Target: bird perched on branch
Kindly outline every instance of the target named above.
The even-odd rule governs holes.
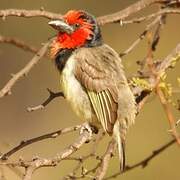
[[[51,45],[50,53],[60,74],[60,80],[61,88],[67,101],[70,103],[74,111],[79,117],[80,119],[88,121],[90,125],[98,129],[102,127],[106,133],[114,137],[117,143],[120,161],[120,169],[123,170],[125,166],[125,137],[128,127],[134,122],[136,111],[135,99],[131,91],[124,73],[122,64],[118,54],[109,46],[103,42],[101,32],[95,17],[84,11],[70,10],[63,16],[62,20],[52,20],[48,24],[58,31],[58,35]]]

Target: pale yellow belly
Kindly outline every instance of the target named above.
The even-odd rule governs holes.
[[[66,64],[64,69],[61,74],[60,82],[61,84],[61,88],[64,94],[66,99],[70,104],[73,110],[81,120],[84,120],[90,122],[94,125],[98,126],[96,117],[92,108],[91,103],[87,94],[79,82],[75,77],[73,71],[76,62],[73,58],[70,58]]]

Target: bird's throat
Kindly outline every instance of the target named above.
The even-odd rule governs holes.
[[[55,60],[55,64],[57,68],[60,72],[62,71],[67,61],[70,57],[72,54],[74,50],[75,49],[60,49],[56,55]]]

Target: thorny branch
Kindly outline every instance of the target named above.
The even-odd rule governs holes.
[[[170,126],[170,131],[176,140],[179,145],[180,145],[180,137],[176,129],[176,122],[173,115],[169,105],[160,87],[157,84],[156,91],[156,92],[158,96],[163,107],[168,119]]]
[[[49,40],[48,42],[43,45],[43,46],[35,55],[29,62],[25,67],[15,74],[12,75],[12,79],[10,79],[0,92],[0,98],[6,95],[12,94],[11,93],[11,89],[16,82],[21,78],[24,76],[28,76],[27,75],[32,68],[36,65],[45,54],[49,46],[50,42]]]
[[[141,0],[120,11],[109,15],[102,16],[97,18],[99,24],[104,25],[110,23],[120,23],[120,25],[124,25],[134,23],[140,23],[144,21],[153,20],[146,27],[144,31],[139,36],[139,37],[127,50],[119,55],[122,56],[129,54],[146,36],[149,42],[148,53],[142,64],[139,73],[142,77],[144,76],[149,83],[150,87],[150,90],[145,90],[141,88],[134,87],[134,91],[137,96],[138,93],[138,109],[141,110],[148,98],[150,93],[155,91],[159,97],[160,101],[164,108],[170,123],[171,131],[175,138],[152,153],[152,154],[136,164],[130,166],[126,166],[126,172],[140,166],[145,167],[149,164],[150,161],[176,142],[180,143],[179,136],[176,131],[176,126],[174,118],[170,109],[170,106],[164,96],[159,86],[160,78],[165,71],[170,67],[171,67],[173,62],[180,58],[180,44],[177,45],[176,49],[165,58],[157,63],[154,62],[153,57],[153,51],[155,51],[160,37],[160,30],[164,22],[165,17],[169,14],[180,14],[180,10],[178,8],[180,4],[180,0],[175,0],[171,1],[167,0]],[[86,177],[100,180],[104,178],[115,147],[114,141],[110,141],[106,150],[105,154],[101,157],[96,154],[97,146],[100,142],[104,134],[103,134],[92,139],[92,132],[89,132],[89,128],[83,128],[83,131],[77,139],[63,151],[59,152],[57,156],[50,158],[42,158],[36,157],[29,161],[21,159],[16,162],[9,161],[9,157],[21,149],[33,143],[41,141],[50,138],[55,138],[62,134],[74,131],[81,128],[81,125],[66,128],[31,139],[23,141],[20,144],[13,148],[8,152],[0,156],[0,165],[5,165],[11,168],[18,167],[25,167],[25,174],[22,180],[31,180],[33,174],[38,168],[55,166],[63,160],[74,160],[79,162],[72,172],[63,179],[80,179]],[[42,48],[39,50],[32,46],[30,46],[24,42],[16,38],[6,37],[0,36],[0,43],[8,43],[30,52],[35,53],[35,55],[25,67],[13,76],[0,92],[0,98],[11,93],[11,90],[14,85],[21,77],[26,76],[29,72],[40,60],[46,54],[50,41],[44,44]],[[62,18],[62,15],[58,13],[54,13],[46,11],[43,8],[39,10],[26,10],[12,9],[0,10],[0,16],[4,20],[9,16],[23,17],[27,18],[34,17],[42,17],[50,19],[58,19]],[[153,4],[158,4],[162,5],[160,10],[147,16],[126,20],[126,18]],[[78,150],[87,141],[94,142],[92,150],[88,155],[79,157],[70,157],[70,155]],[[60,92],[55,93],[48,89],[49,93],[49,97],[44,102],[37,106],[28,108],[27,111],[33,111],[44,108],[46,106],[55,98],[64,95]],[[84,161],[92,157],[99,161],[95,166],[88,170],[84,166]],[[118,173],[104,179],[109,179],[114,178],[120,175],[119,171]],[[82,166],[82,172],[78,177],[77,172]],[[145,71],[146,64],[151,73]],[[155,27],[154,37],[152,31]]]
[[[113,14],[104,16],[97,18],[99,24],[102,25],[109,23],[114,23],[120,21],[120,22],[132,14],[137,12],[151,4],[156,3],[167,3],[170,1],[166,0],[158,0],[160,1],[154,0],[141,0],[125,9]],[[8,9],[4,10],[0,10],[0,17],[3,17],[4,21],[7,16],[28,17],[43,17],[51,19],[57,19],[62,17],[62,15],[49,12],[42,10],[44,9],[38,10],[25,10],[11,9]],[[29,65],[32,63],[28,63],[26,67],[23,72],[21,71],[14,75],[13,76],[13,77],[5,86],[0,92],[0,98],[4,97],[6,95],[10,95],[12,86],[23,76],[27,74],[31,69],[34,65]],[[5,40],[4,38],[4,42],[8,41],[8,42],[16,45],[25,49],[29,49],[31,51],[36,51],[35,49],[27,46],[22,42],[16,39],[9,39]],[[128,50],[121,54],[121,56],[125,55],[131,51],[140,41],[145,35],[147,31],[146,29],[144,33],[145,34],[140,35],[140,38],[134,42],[130,48]],[[163,10],[152,16],[147,18],[151,18],[160,14],[173,13],[180,13],[178,9],[176,10],[167,9]],[[43,54],[43,56],[45,55],[47,48]],[[145,18],[141,17],[144,21]],[[176,2],[179,3],[179,1]]]
[[[157,3],[170,2],[167,0],[141,0],[125,9],[121,11],[117,12],[113,14],[102,16],[98,18],[98,21],[100,25],[103,25],[109,23],[115,22],[117,21],[125,18],[132,14],[137,12],[151,4],[155,3],[159,2]],[[42,17],[50,19],[58,19],[62,18],[62,15],[60,14],[50,12],[46,11],[42,8],[41,10],[28,10],[10,9],[0,10],[0,17],[2,17],[4,21],[8,16],[27,17],[25,18],[36,17]]]
[[[151,19],[161,15],[172,14],[179,14],[180,12],[180,10],[178,9],[164,9],[157,12],[152,14],[150,14],[150,15],[138,18],[136,18],[129,20],[119,20],[121,21],[117,23],[120,23],[121,26],[134,23],[140,23],[144,21],[148,21],[151,20]]]
[[[178,9],[170,10],[166,9],[150,15],[146,17],[137,18],[131,21],[125,21],[123,22],[122,20],[135,13],[138,12],[146,7],[155,3],[163,3],[165,4],[169,2],[169,0],[141,0],[136,3],[133,4],[127,8],[124,9],[115,13],[109,15],[101,16],[97,18],[98,22],[100,25],[104,25],[108,23],[115,23],[120,22],[123,24],[134,23],[138,23],[145,20],[148,20],[154,17],[162,14],[175,13],[180,13]],[[13,16],[29,18],[34,17],[42,17],[50,19],[61,19],[62,17],[62,15],[57,13],[54,13],[46,11],[42,8],[41,10],[37,10],[11,9],[0,10],[0,17],[2,17],[4,21],[8,16]],[[177,4],[180,3],[179,1],[176,1]]]
[[[89,132],[89,129],[84,128],[81,130],[83,130],[78,138],[70,145],[62,151],[55,156],[51,158],[44,158],[36,157],[29,161],[24,161],[21,159],[17,162],[12,163],[7,161],[8,162],[4,162],[0,163],[2,165],[12,165],[15,167],[24,167],[26,171],[23,180],[30,180],[34,171],[40,168],[45,167],[51,167],[55,166],[63,160],[65,159],[78,150],[83,144],[92,139],[92,132]],[[83,125],[83,127],[87,127],[89,125],[87,124],[85,125]],[[70,130],[69,131],[70,133]]]
[[[58,19],[62,18],[62,15],[58,13],[59,14],[55,13],[54,13],[46,11],[42,8],[41,10],[27,10],[21,9],[23,10],[16,9],[12,9],[0,10],[0,17],[4,18],[2,19],[5,20],[7,16],[11,16],[24,17],[28,18],[33,17],[42,17],[50,19]]]
[[[146,8],[146,7],[156,3],[167,3],[170,1],[166,0],[141,0],[137,2],[122,10],[118,12],[112,14],[99,17],[98,20],[99,24],[102,25],[109,23],[119,22],[124,19],[133,14],[138,12],[143,9]]]
[[[152,51],[154,50],[153,48],[155,44],[153,43],[157,41],[156,40],[155,38],[152,39],[152,37],[150,34],[150,44],[149,51],[147,59],[147,62],[149,66],[149,68],[152,74],[151,75],[151,79],[153,79],[155,87],[154,85],[154,87],[157,94],[164,109],[168,119],[170,126],[172,134],[176,140],[179,145],[180,145],[180,137],[177,131],[176,132],[175,120],[172,113],[169,105],[159,85],[160,81],[160,77],[161,77],[165,70],[160,72],[162,73],[161,74],[157,71],[155,66],[153,62],[153,56]],[[158,37],[160,36],[156,33],[159,33],[159,31],[157,31],[156,30],[154,38],[155,37],[157,36]],[[179,50],[177,54],[175,54],[178,59],[180,55],[180,52]],[[176,51],[179,46],[179,44],[175,50]],[[165,68],[170,67],[166,65]],[[171,63],[172,61],[174,59],[171,59]],[[167,60],[166,62],[168,62]],[[176,60],[177,62],[177,59]]]
[[[47,139],[52,138],[56,138],[61,135],[64,134],[75,131],[81,128],[81,125],[77,125],[75,126],[66,128],[55,131],[51,133],[45,134],[41,136],[36,137],[28,140],[23,140],[25,141],[19,142],[21,143],[6,153],[1,156],[0,157],[1,160],[5,160],[9,158],[12,155],[21,149],[31,144]]]
[[[120,56],[121,57],[122,57],[130,53],[141,41],[142,40],[146,37],[147,33],[155,26],[157,25],[157,24],[160,20],[161,16],[158,16],[158,17],[154,19],[151,23],[147,25],[145,29],[139,36],[137,40],[135,40],[129,48],[123,52],[119,54]]]
[[[56,155],[55,157],[47,159],[43,158],[38,158],[29,162],[23,162],[23,166],[21,162],[20,161],[20,166],[22,166],[26,168],[26,172],[24,177],[23,180],[30,180],[34,171],[38,169],[43,167],[47,167],[51,166],[51,167],[55,166],[59,163],[64,159],[68,157],[79,149],[84,143],[88,141],[92,138],[90,133],[86,130],[84,130],[82,134],[78,137],[78,139],[73,142],[75,143],[73,143],[68,147],[61,152]]]
[[[175,141],[177,140],[173,139],[171,140],[167,143],[163,145],[159,148],[153,151],[150,155],[146,157],[142,160],[132,165],[127,165],[124,172],[122,173],[125,173],[138,167],[142,167],[143,168],[147,167],[147,166],[150,162],[150,161],[156,157],[161,153],[171,146],[177,142]],[[103,179],[105,180],[112,179],[117,177],[117,176],[121,175],[120,172],[118,172],[106,178]]]
[[[33,53],[37,53],[38,51],[38,49],[25,43],[25,42],[17,38],[9,37],[5,37],[0,35],[0,43],[6,43],[14,45],[26,51],[32,52]]]
[[[157,50],[156,49],[156,47],[159,41],[160,35],[160,30],[163,23],[161,22],[164,22],[166,16],[165,15],[161,15],[159,21],[160,22],[158,25],[153,37],[152,32],[148,32],[148,37],[147,35],[148,41],[148,51],[146,61],[147,66],[148,66],[150,73],[150,80],[154,82],[154,88],[157,94],[164,109],[166,114],[171,128],[172,134],[177,141],[177,142],[180,146],[180,139],[179,135],[176,130],[175,121],[169,105],[160,87],[159,88],[160,79],[162,75],[156,69],[155,64],[153,60],[153,51]],[[180,50],[178,53],[178,58],[180,55]],[[164,73],[165,69],[164,71],[161,71]],[[168,67],[167,65],[166,67]],[[172,62],[172,59],[171,60]]]
[[[99,164],[96,165],[96,166],[89,170],[86,170],[86,168],[84,166],[85,161],[89,159],[90,158],[94,158],[99,161],[100,161],[103,159],[97,155],[97,152],[96,152],[99,145],[101,141],[105,135],[105,133],[104,132],[100,133],[102,132],[98,133],[97,137],[94,138],[96,139],[92,139],[93,143],[91,148],[90,149],[89,153],[87,155],[78,157],[71,157],[66,159],[69,160],[73,160],[77,161],[77,164],[73,170],[73,171],[63,178],[64,180],[67,179],[81,179],[85,177],[88,177],[89,174],[95,172],[96,170],[99,166]],[[81,170],[82,168],[81,175],[78,176],[77,173],[78,169],[79,171],[81,167]]]

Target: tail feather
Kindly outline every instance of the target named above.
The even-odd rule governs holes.
[[[120,164],[120,170],[122,173],[125,169],[125,143],[123,139],[122,140],[121,135],[119,121],[116,121],[115,126],[114,124],[113,134],[116,141],[118,147],[118,151]]]
[[[121,159],[122,159],[120,165],[120,171],[123,172],[125,170],[126,162],[125,147],[125,143],[123,142],[121,142],[121,150],[122,148]],[[118,147],[118,149],[119,149],[119,148]]]

